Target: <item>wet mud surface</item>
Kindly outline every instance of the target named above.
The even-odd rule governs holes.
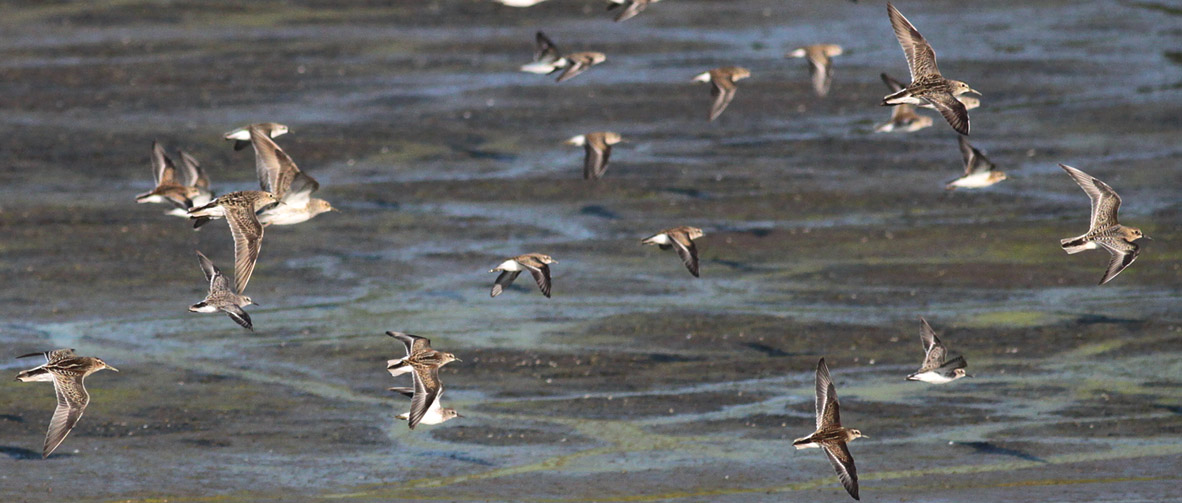
[[[969,138],[1012,178],[987,190],[946,192],[942,185],[962,172],[955,134],[943,122],[913,134],[873,134],[888,115],[878,74],[907,75],[881,3],[674,0],[615,25],[595,0],[555,0],[524,11],[475,0],[372,2],[128,2],[18,2],[6,4],[0,26],[0,370],[12,374],[37,362],[7,357],[64,346],[103,358],[122,371],[88,377],[92,405],[55,455],[42,461],[39,450],[54,402],[49,385],[0,380],[0,501],[676,501],[681,502],[848,501],[822,454],[789,445],[812,430],[813,368],[823,355],[833,370],[845,424],[871,436],[852,443],[864,501],[1160,501],[1175,497],[1182,446],[1182,232],[1181,65],[1177,10],[1164,3],[993,2],[965,7],[917,0],[897,5],[936,47],[942,72],[985,92]],[[194,248],[228,269],[233,241],[219,221],[196,233],[158,206],[134,204],[151,183],[148,155],[153,139],[196,155],[221,193],[255,187],[252,154],[232,151],[220,133],[259,120],[286,123],[293,132],[276,140],[322,187],[318,194],[342,210],[296,226],[268,228],[250,288],[255,334],[221,316],[187,313],[206,293]],[[1134,264],[1108,285],[1097,287],[1108,257],[1098,250],[1066,257],[1057,241],[1087,230],[1087,198],[1055,164],[1063,162],[1101,178],[1123,195],[1122,220],[1154,237]],[[410,402],[385,388],[410,384],[385,374],[384,363],[403,351],[384,331],[419,333],[464,360],[443,368],[444,402],[465,417],[411,431],[395,418]],[[929,319],[948,347],[966,355],[973,378],[937,387],[903,380],[920,364],[919,315]],[[566,50],[604,50],[609,61],[568,82],[520,72],[540,28]],[[554,298],[544,299],[526,277],[493,300],[489,270],[506,257],[533,251],[554,255]],[[677,224],[701,227],[702,279],[691,278],[673,253],[639,245],[640,239]],[[689,79],[722,64],[747,66],[753,74],[718,121],[705,122],[710,89]],[[605,178],[593,184],[580,179],[582,151],[561,141],[599,129],[623,133]],[[841,43],[829,97],[813,97],[805,63],[782,55],[801,44]]]

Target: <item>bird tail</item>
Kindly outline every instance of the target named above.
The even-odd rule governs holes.
[[[812,447],[814,442],[808,437],[802,437],[794,440],[793,445],[797,449],[802,449]]]
[[[53,381],[53,375],[48,371],[42,368],[34,368],[36,369],[27,370],[19,372],[16,377],[16,380],[24,382],[36,382]]]
[[[902,89],[883,98],[882,106],[886,106],[891,105],[904,104],[905,102],[898,100],[907,96],[909,93],[906,89]]]
[[[1081,236],[1061,240],[1061,247],[1069,254],[1075,254],[1087,250],[1089,242],[1086,238],[1086,234]]]

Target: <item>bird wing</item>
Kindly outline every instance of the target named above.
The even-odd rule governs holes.
[[[1061,168],[1065,170],[1087,194],[1091,201],[1091,218],[1089,232],[1109,227],[1118,224],[1117,214],[1121,203],[1121,198],[1112,188],[1103,182],[1075,168],[1060,163]]]
[[[222,310],[234,321],[241,326],[249,330],[253,331],[252,321],[248,313],[243,310],[239,305],[231,304],[222,308]]]
[[[925,353],[925,358],[920,370],[920,373],[937,368],[944,364],[947,351],[928,322],[921,316],[922,327],[921,328],[921,340],[923,344]]]
[[[408,418],[408,424],[411,430],[420,422],[431,406],[437,400],[443,386],[438,379],[438,367],[416,365],[412,374],[415,389]]]
[[[1140,251],[1138,245],[1118,238],[1101,238],[1094,241],[1100,245],[1112,254],[1105,274],[1099,284],[1102,285],[1110,281],[1114,278],[1135,261],[1138,256]]]
[[[415,335],[393,331],[388,331],[387,334],[403,343],[407,352],[407,356],[413,355],[422,351],[430,349],[430,340],[426,338]]]
[[[824,97],[828,94],[831,84],[832,67],[830,58],[822,52],[809,51],[808,59],[810,63],[810,72],[814,89],[818,96]]]
[[[933,93],[925,93],[919,96],[934,106],[952,127],[954,130],[963,135],[969,134],[969,117],[965,105],[948,92],[937,92]]]
[[[646,0],[631,0],[628,4],[626,8],[617,14],[614,19],[615,22],[623,21],[634,17],[646,8],[648,3]],[[612,5],[617,5],[613,3]]]
[[[301,171],[291,158],[260,128],[253,126],[249,129],[256,156],[256,171],[262,190],[270,192],[286,204],[296,207],[305,207],[312,193],[319,189],[318,181]]]
[[[201,167],[199,162],[191,155],[184,151],[178,151],[181,161],[181,165],[185,175],[185,185],[208,190],[210,183],[207,175]]]
[[[66,359],[75,357],[74,349],[59,349],[46,352],[40,352],[25,354],[17,357],[18,359],[36,356],[43,356],[46,360],[47,363],[55,363]]]
[[[414,387],[392,387],[387,390],[397,393],[401,394],[406,397],[413,398],[414,394]]]
[[[724,76],[717,76],[712,74],[711,79],[712,87],[711,94],[714,98],[710,112],[709,120],[714,120],[724,111],[733,99],[737,89],[736,84],[728,78]]]
[[[561,58],[561,53],[557,47],[543,32],[539,31],[536,35],[536,49],[534,57],[535,62],[545,63],[549,64],[554,62]]]
[[[530,271],[536,282],[540,290],[547,298],[551,297],[551,278],[549,266],[546,264],[521,263],[525,268]]]
[[[225,208],[226,219],[229,225],[235,246],[235,292],[241,296],[249,281],[258,257],[264,230],[252,209],[233,206]]]
[[[906,55],[909,65],[913,82],[922,76],[931,75],[939,75],[935,53],[931,46],[909,21],[892,5],[888,3],[887,8],[889,17],[895,34]]]
[[[668,235],[678,254],[682,260],[685,266],[693,276],[699,277],[699,263],[698,254],[694,243],[684,232],[670,232]]]
[[[884,73],[880,73],[880,77],[884,83],[888,86],[892,93],[902,90],[905,86],[901,83],[888,75]]]
[[[839,409],[836,392],[827,366],[823,358],[819,361],[816,373],[816,426],[818,430],[828,426],[840,426]]]
[[[559,76],[556,81],[560,83],[575,77],[588,69],[591,65],[590,59],[579,57],[568,57],[567,59],[570,63]]]
[[[212,282],[215,276],[219,275],[220,273],[219,269],[201,252],[197,249],[196,253],[199,259],[199,263],[202,269],[207,281],[211,282],[211,291],[212,289]]]
[[[178,184],[175,166],[171,159],[167,157],[162,146],[157,142],[153,142],[152,164],[154,177],[157,186]]]
[[[823,443],[822,445],[828,458],[835,470],[842,484],[850,495],[856,500],[859,500],[858,481],[856,466],[845,442],[840,441]]]
[[[497,277],[490,296],[495,297],[501,294],[505,288],[510,286],[520,273],[520,271],[502,271],[500,275]]]
[[[57,406],[49,426],[45,440],[43,452],[43,457],[48,457],[65,439],[82,415],[89,401],[89,396],[83,384],[83,376],[66,376],[54,374],[54,383],[57,400]]]
[[[992,171],[995,169],[995,165],[986,158],[981,151],[972,146],[964,136],[958,136],[959,144],[964,162],[965,172],[965,176]]]
[[[603,139],[597,135],[590,134],[586,136],[585,148],[584,179],[598,179],[604,174],[610,158],[611,148]]]

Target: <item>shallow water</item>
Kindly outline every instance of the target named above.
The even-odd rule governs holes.
[[[628,22],[613,24],[592,0],[558,0],[520,11],[481,1],[354,3],[347,10],[326,2],[125,2],[105,5],[8,3],[0,25],[0,258],[0,345],[10,355],[70,346],[121,369],[87,379],[93,403],[71,436],[48,461],[38,455],[53,401],[48,385],[0,384],[0,501],[270,501],[274,500],[687,501],[847,500],[823,455],[789,447],[812,428],[812,370],[821,355],[829,361],[843,403],[843,422],[871,436],[853,443],[864,501],[1162,501],[1175,496],[1182,445],[1182,270],[1180,205],[1182,70],[1177,10],[1160,3],[989,2],[969,12],[945,2],[911,1],[897,5],[935,46],[943,72],[985,91],[970,139],[1012,178],[982,191],[946,193],[942,185],[961,171],[954,133],[944,123],[909,135],[871,133],[888,116],[878,72],[907,76],[881,3],[833,1],[805,7],[770,0],[664,1]],[[228,268],[233,248],[223,223],[193,233],[184,222],[132,199],[149,188],[150,141],[191,151],[206,167],[218,192],[252,188],[253,160],[220,140],[225,130],[264,119],[292,126],[277,142],[322,185],[321,195],[343,210],[294,227],[268,229],[251,288],[255,334],[224,318],[186,312],[205,292],[194,248]],[[1103,179],[1123,195],[1122,220],[1154,237],[1136,263],[1108,285],[1096,287],[1108,257],[1097,251],[1066,257],[1056,240],[1085,231],[1087,198],[1055,165],[1063,161]],[[401,351],[384,330],[418,333],[465,360],[445,367],[446,402],[466,417],[412,432],[392,417],[409,403],[384,389],[398,384],[380,366]],[[919,362],[918,315],[927,317],[947,344],[966,355],[975,378],[937,387],[902,381]],[[567,83],[515,71],[530,58],[535,30],[544,29],[564,50],[603,49],[610,60]],[[544,299],[525,277],[496,300],[487,295],[499,260],[529,250],[554,255],[554,299]],[[674,224],[702,226],[702,279],[689,277],[673,254],[640,245],[639,239]],[[582,152],[562,140],[605,128],[624,134],[606,177],[595,184],[580,180]],[[724,63],[752,68],[729,109],[714,123],[705,122],[710,90],[689,78]],[[843,44],[829,98],[813,97],[805,63],[782,55],[814,41]],[[0,359],[0,370],[13,373],[36,362]]]

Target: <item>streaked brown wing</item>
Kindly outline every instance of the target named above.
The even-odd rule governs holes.
[[[225,208],[226,219],[229,225],[235,244],[235,276],[234,281],[236,293],[242,294],[249,281],[255,267],[261,245],[264,229],[257,219],[255,213],[247,208],[231,206]]]
[[[931,103],[934,107],[958,133],[965,135],[969,135],[969,117],[965,105],[953,97],[951,93],[942,92],[924,94],[920,97]]]
[[[426,338],[415,335],[393,331],[387,331],[386,334],[402,342],[407,352],[407,356],[412,356],[424,350],[430,350],[430,340]]]
[[[234,322],[247,329],[253,331],[252,321],[248,313],[246,313],[240,306],[233,304],[228,305],[221,308]]]
[[[910,67],[912,82],[916,81],[919,77],[933,74],[940,75],[937,65],[935,53],[931,46],[909,21],[892,5],[888,3],[887,8],[889,17],[895,34],[904,51]]]
[[[822,444],[827,456],[834,468],[842,484],[850,495],[856,500],[859,500],[858,480],[856,468],[852,457],[845,442],[838,441],[836,442],[829,442]]]
[[[693,276],[699,277],[699,261],[695,243],[683,232],[670,232],[668,235],[682,261],[685,266]]]
[[[832,426],[840,424],[836,392],[827,366],[823,357],[818,363],[816,374],[816,428],[819,430],[827,426]]]
[[[442,385],[438,378],[438,367],[415,365],[412,373],[414,388],[410,412],[408,416],[408,424],[411,430],[420,422],[430,407],[436,400],[442,389]]]
[[[714,120],[725,110],[734,97],[737,88],[736,84],[726,77],[717,77],[711,74],[711,81],[712,85],[711,94],[714,99],[711,107],[709,120]]]
[[[1137,244],[1124,241],[1120,239],[1112,238],[1101,238],[1094,241],[1112,254],[1105,274],[1099,284],[1102,285],[1110,281],[1114,278],[1135,261],[1139,254],[1140,250]]]
[[[43,449],[43,458],[51,454],[65,439],[82,415],[89,401],[89,395],[83,386],[83,376],[70,377],[54,374],[54,383],[57,400],[57,406],[49,426]]]
[[[66,359],[76,357],[73,349],[58,349],[53,351],[30,353],[19,356],[16,358],[24,358],[36,356],[41,356],[45,358],[47,363],[56,363]]]
[[[490,296],[495,297],[501,294],[504,290],[510,286],[520,273],[520,271],[502,271],[496,279],[495,283],[491,291]]]
[[[178,151],[181,161],[181,165],[185,175],[185,185],[209,190],[209,180],[203,169],[200,167],[200,163],[191,155],[184,151]]]
[[[536,33],[536,49],[534,57],[534,61],[538,62],[549,63],[553,62],[561,58],[561,53],[553,42],[540,31]]]
[[[176,169],[174,164],[171,159],[167,157],[163,147],[157,142],[153,142],[152,162],[154,178],[157,186],[168,185],[179,185],[176,175]]]
[[[199,259],[199,263],[203,271],[206,280],[212,283],[213,278],[220,273],[219,269],[203,253],[196,249],[196,253]]]
[[[1065,170],[1090,198],[1092,207],[1089,232],[1118,224],[1117,214],[1121,203],[1121,198],[1113,189],[1103,182],[1071,166],[1060,164],[1061,168]]]

